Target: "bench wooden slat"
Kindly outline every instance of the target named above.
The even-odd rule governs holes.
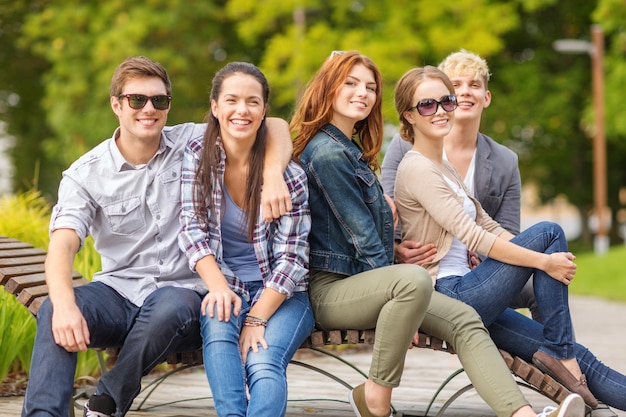
[[[41,264],[45,262],[46,256],[44,253],[43,255],[29,256],[10,258],[0,259],[0,268],[3,267],[17,266],[37,264]]]
[[[541,394],[549,398],[557,403],[561,403],[570,393],[566,388],[551,377],[540,370],[533,365],[529,364],[518,357],[514,357],[506,351],[500,350],[502,356],[512,373],[528,383],[538,389]]]
[[[414,346],[421,348],[428,348],[433,350],[444,351],[452,354],[456,353],[452,346],[448,345],[445,341],[420,332],[419,337],[418,343],[414,343]]]
[[[12,238],[5,236],[0,236],[0,243],[13,242],[17,242],[24,243],[26,242],[21,242],[20,240]]]
[[[30,248],[12,249],[0,250],[0,259],[6,259],[27,257],[41,255],[46,255],[46,252],[43,250],[38,248],[28,247]]]
[[[0,241],[0,250],[9,249],[16,249],[31,248],[34,246],[15,240],[11,240],[7,241]]]
[[[48,288],[46,284],[42,285],[39,285],[26,288],[19,292],[17,298],[19,302],[28,307],[36,299],[40,297],[47,297],[48,293]],[[73,279],[71,284],[75,287],[83,285],[89,282],[83,278],[78,279]]]
[[[375,330],[373,329],[369,329],[371,330],[367,330],[363,331],[362,340],[363,338],[363,343],[373,345],[375,340]]]
[[[36,274],[26,275],[14,277],[10,278],[4,286],[6,291],[17,296],[22,289],[36,286],[45,284],[45,273],[38,273]]]
[[[14,277],[8,280],[7,284],[5,284],[5,290],[11,294],[18,295],[23,289],[46,285],[45,284],[45,276],[44,272],[39,274],[27,275]],[[88,283],[89,281],[85,279],[78,273],[75,271],[72,277],[74,287]]]
[[[46,296],[42,296],[32,299],[27,307],[29,311],[33,316],[37,316],[37,314],[44,301],[47,299],[47,294]]]
[[[39,263],[41,264],[26,265],[0,268],[0,284],[5,286],[9,279],[16,276],[27,275],[35,273],[40,273],[44,272],[44,263]]]
[[[47,285],[39,285],[25,289],[18,294],[17,298],[19,302],[28,307],[33,300],[38,297],[43,297],[47,296],[48,292]]]

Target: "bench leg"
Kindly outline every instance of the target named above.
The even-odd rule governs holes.
[[[431,400],[425,411],[424,417],[427,417],[430,410],[435,401],[438,396],[448,383],[454,379],[455,377],[464,372],[464,368],[461,368],[456,371],[452,373],[449,377],[444,380],[435,393],[431,399]]]

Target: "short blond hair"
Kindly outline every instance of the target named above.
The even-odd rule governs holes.
[[[486,88],[490,79],[490,75],[489,68],[486,61],[479,55],[464,49],[450,54],[439,64],[438,68],[451,77],[462,75],[472,75],[476,78],[482,79]]]

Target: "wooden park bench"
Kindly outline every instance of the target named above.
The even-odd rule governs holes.
[[[46,252],[18,240],[0,236],[0,284],[35,316],[48,293],[44,275],[44,264]],[[555,380],[532,365],[501,350],[502,356],[519,384],[533,390],[558,403],[562,401],[570,392]],[[354,369],[366,379],[367,375],[326,348],[330,346],[345,345],[373,345],[375,330],[341,330],[328,331],[314,330],[300,348],[314,350],[335,358]],[[145,400],[168,375],[181,369],[202,365],[202,350],[192,352],[176,353],[167,357],[167,363],[177,365],[175,370],[158,379],[143,389],[149,391],[137,408],[142,408]],[[417,347],[447,352],[454,355],[454,350],[444,341],[420,332]],[[306,367],[322,374],[351,390],[351,385],[331,373],[307,363],[293,360],[292,364]],[[441,416],[454,400],[464,393],[473,388],[471,384],[460,389],[451,396],[439,410],[437,416]],[[423,416],[427,416],[438,395],[449,381],[464,370],[460,369],[446,379],[435,393]],[[73,276],[73,286],[85,285],[88,281],[76,272]],[[107,349],[109,361],[114,360],[117,354],[117,349]],[[102,372],[107,368],[100,351],[99,356]],[[88,391],[76,394],[88,395]],[[407,413],[402,416],[411,417]]]

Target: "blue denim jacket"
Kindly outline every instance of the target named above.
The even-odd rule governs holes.
[[[358,145],[347,137],[335,126],[328,124],[319,131],[302,152],[300,160],[307,175],[309,184],[309,198],[312,221],[312,228],[309,236],[310,248],[310,268],[351,275],[378,267],[390,265],[393,260],[393,216],[376,175],[361,158],[362,152]]]

